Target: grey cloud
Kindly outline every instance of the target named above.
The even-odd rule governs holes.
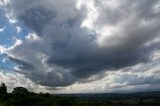
[[[62,73],[48,72],[46,77],[43,82],[42,80],[40,83],[41,84],[47,86],[58,87],[56,86],[61,86],[62,87],[70,85],[74,83],[74,79],[70,77],[72,76],[65,74],[67,73]],[[42,77],[44,77],[43,75]]]
[[[25,61],[15,58],[14,58],[10,56],[9,57],[8,56],[9,60],[19,65],[19,68],[27,70],[34,70],[34,66],[31,64]]]
[[[137,75],[126,75],[128,74],[121,76],[122,80],[120,79],[119,78],[119,82],[123,81],[122,82],[127,84],[123,86],[131,86],[138,85],[153,84],[160,84],[160,79],[155,77],[155,76],[141,77],[140,77]]]
[[[126,86],[128,87],[125,86],[120,88],[116,88],[113,90],[112,88],[111,92],[117,92],[121,93],[124,92],[122,93],[131,92],[142,92],[155,91],[159,91],[160,87],[160,85],[158,84],[147,84],[145,85],[139,85],[132,87],[134,86]]]
[[[51,88],[47,88],[48,90],[57,91],[61,90],[65,90],[65,88],[58,88],[54,87],[56,88],[53,87]]]
[[[159,1],[157,0],[147,1],[149,0],[140,0],[142,1],[137,0],[131,1],[127,0],[121,1],[115,0],[117,1],[112,1],[110,2],[114,2],[107,5],[103,2],[100,1],[102,0],[96,0],[95,6],[99,7],[101,8],[98,8],[101,15],[96,23],[101,25],[108,24],[113,25],[118,24],[122,21],[124,21],[131,16],[139,19],[143,19],[148,20],[157,19],[160,15],[160,13],[159,12],[155,12],[154,7],[157,4],[159,4]],[[114,5],[119,5],[116,7],[114,7]]]
[[[20,45],[14,48],[10,53],[15,56],[20,58],[20,60],[10,59],[14,62],[25,67],[19,67],[26,76],[26,77],[39,84],[47,86],[67,86],[72,84],[76,82],[81,82],[81,80],[89,77],[93,75],[98,74],[103,71],[112,69],[116,70],[143,62],[149,61],[149,57],[150,53],[158,47],[157,44],[153,45],[153,44],[146,46],[145,44],[151,41],[160,36],[159,34],[160,24],[159,20],[160,14],[155,12],[153,8],[157,1],[158,0],[149,1],[145,0],[139,1],[128,1],[126,0],[120,3],[118,7],[114,8],[103,5],[101,1],[97,1],[95,7],[98,7],[99,16],[95,23],[100,30],[103,26],[119,28],[113,33],[111,33],[109,37],[104,37],[103,41],[104,45],[100,46],[97,42],[98,38],[102,36],[101,33],[92,35],[87,28],[80,27],[81,24],[86,17],[87,16],[87,12],[86,8],[81,9],[77,10],[75,6],[75,1],[72,0],[67,2],[62,0],[53,2],[48,0],[45,3],[45,0],[41,0],[37,2],[33,0],[31,4],[30,1],[20,0],[15,0],[11,2],[10,10],[11,8],[18,19],[31,29],[37,33],[41,40],[31,42],[27,41]],[[36,71],[34,71],[30,68],[30,64],[33,64]],[[29,67],[28,64],[24,63],[26,60],[30,62]],[[30,69],[30,75],[25,73]],[[61,70],[60,70],[54,67],[61,67]],[[45,55],[44,60],[42,55],[40,54]],[[95,28],[95,33],[97,30]]]
[[[24,14],[18,17],[25,23],[25,24],[35,31],[36,31],[37,34],[40,35],[42,34],[43,30],[46,25],[50,24],[52,18],[53,19],[55,17],[55,13],[51,11],[44,8],[38,7],[37,8],[33,8],[26,11],[25,14]]]

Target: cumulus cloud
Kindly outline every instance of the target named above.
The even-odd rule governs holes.
[[[29,79],[24,78],[24,76],[18,73],[6,72],[8,73],[4,72],[7,70],[4,70],[0,69],[0,82],[2,82],[6,83],[7,87],[8,87],[8,91],[11,92],[12,91],[14,87],[20,86],[24,86],[25,87],[30,88],[30,90],[33,90],[34,86],[34,82],[33,84]]]
[[[24,42],[17,46],[7,52],[10,57],[10,60],[16,63],[17,65],[16,71],[23,74],[27,78],[38,84],[46,86],[55,87],[67,86],[72,84],[102,79],[105,75],[103,74],[106,72],[114,71],[114,73],[119,73],[119,70],[142,63],[141,64],[151,61],[150,56],[153,51],[159,50],[159,41],[157,40],[160,36],[160,8],[156,4],[160,4],[158,0],[146,1],[148,0],[136,0],[132,1],[126,0],[122,1],[116,0],[112,0],[108,1],[104,0],[89,0],[87,3],[81,0],[77,1],[73,0],[68,1],[62,0],[39,0],[38,2],[35,0],[12,0],[8,5],[8,10],[12,16],[32,30],[36,34],[29,34]],[[131,77],[125,78],[129,75],[123,75],[123,80],[127,80],[126,84],[132,85],[144,83],[150,84],[153,81],[134,75]],[[152,76],[147,78],[155,80]],[[143,66],[138,68],[139,71]],[[138,80],[142,78],[142,82]]]

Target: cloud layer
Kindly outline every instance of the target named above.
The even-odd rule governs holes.
[[[7,6],[12,16],[29,28],[32,32],[27,35],[24,42],[7,51],[10,60],[17,64],[16,71],[24,75],[24,76],[37,84],[52,87],[62,87],[71,85],[75,83],[81,83],[95,81],[104,78],[110,77],[103,73],[109,72],[120,73],[119,70],[140,64],[152,63],[151,55],[159,50],[160,24],[160,2],[157,0],[136,0],[132,1],[128,0],[121,1],[117,0],[112,0],[108,1],[104,0],[89,0],[85,2],[81,0],[76,1],[72,0],[67,1],[63,0],[39,0],[37,3],[37,0],[11,0]],[[131,69],[126,71],[133,73],[131,76],[127,75],[123,75],[122,81],[127,83],[127,85],[148,84],[152,84],[154,81],[159,83],[159,78],[147,77],[147,80],[134,74],[134,70]],[[143,70],[143,65],[136,70],[139,71]]]

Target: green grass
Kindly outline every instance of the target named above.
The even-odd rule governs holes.
[[[3,106],[2,102],[0,102],[0,106]]]

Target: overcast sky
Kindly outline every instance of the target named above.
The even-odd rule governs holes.
[[[9,91],[16,86],[22,86],[36,92],[65,93],[84,93],[123,92],[148,91],[160,90],[160,0],[0,0],[0,82],[5,82],[9,89]]]

